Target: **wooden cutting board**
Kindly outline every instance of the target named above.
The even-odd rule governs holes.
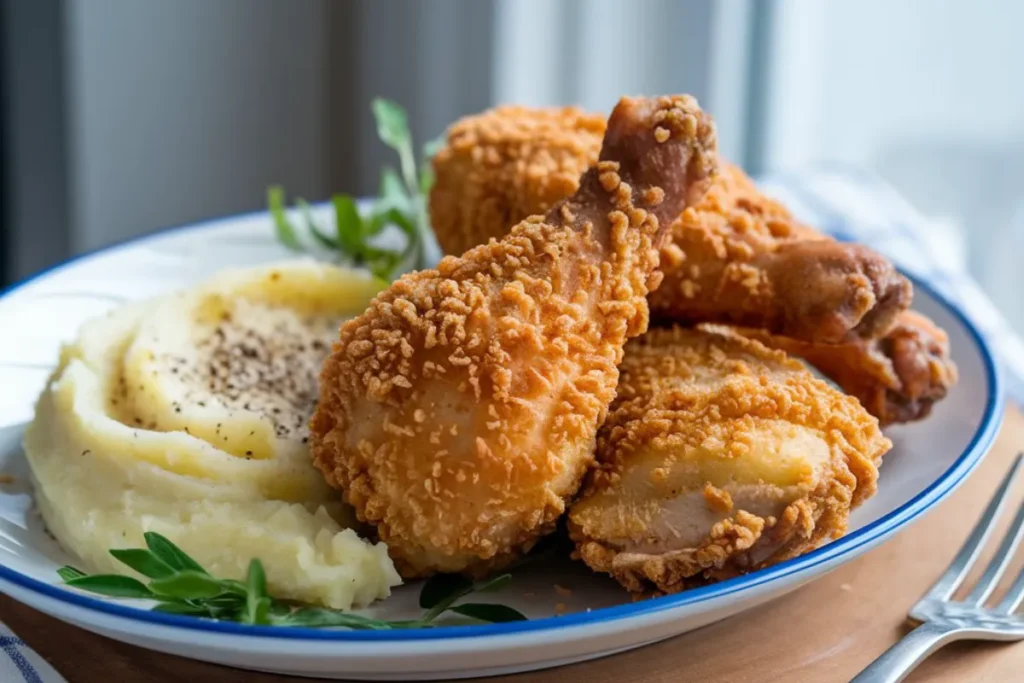
[[[541,672],[486,679],[490,683],[659,683],[678,682],[847,681],[906,632],[906,612],[943,570],[969,531],[1016,452],[1024,449],[1024,414],[1010,408],[995,447],[975,473],[946,502],[889,542],[804,588],[764,606],[703,629],[664,642],[608,658]],[[201,683],[295,681],[309,680],[240,671],[144,650],[68,626],[0,595],[0,618],[72,683],[157,683],[176,682]],[[1024,644],[963,643],[951,645],[936,653],[912,674],[909,681],[1024,681]]]

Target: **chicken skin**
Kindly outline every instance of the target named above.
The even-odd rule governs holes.
[[[405,275],[377,297],[364,314],[345,323],[321,374],[321,399],[311,422],[310,443],[316,465],[366,522],[374,524],[403,576],[409,579],[437,572],[459,572],[478,577],[509,562],[553,529],[593,460],[596,432],[615,393],[624,343],[646,330],[649,315],[645,296],[657,277],[658,250],[672,221],[703,195],[716,171],[715,127],[690,96],[621,100],[609,119],[599,162],[583,174],[574,195],[555,204],[546,214],[522,221],[500,240],[442,260],[437,269]]]
[[[434,158],[435,181],[429,199],[431,222],[441,228],[435,230],[439,245],[446,254],[459,255],[493,237],[500,240],[514,224],[531,215],[545,213],[558,202],[574,193],[584,172],[597,162],[606,125],[605,116],[587,113],[576,107],[537,109],[503,106],[457,122],[448,130],[447,143]]]
[[[778,335],[825,344],[880,338],[893,326],[896,317],[911,304],[912,286],[885,257],[862,245],[839,243],[797,222],[784,206],[764,196],[739,168],[729,165],[698,206],[688,209],[672,227],[672,241],[662,250],[664,282],[651,296],[652,317],[672,323],[721,322],[766,329]]]
[[[476,115],[464,117],[449,127],[445,144],[434,157],[432,163],[435,179],[429,195],[429,213],[438,244],[446,254],[459,255],[492,239],[501,239],[513,225],[532,215],[545,214],[558,202],[576,192],[581,175],[598,160],[607,120],[603,115],[587,113],[576,107],[531,108],[516,106],[499,106]]]
[[[878,340],[837,345],[819,345],[768,334],[762,331],[740,328],[736,332],[804,359],[834,381],[847,393],[857,398],[871,414],[876,416],[882,426],[922,419],[929,414],[934,403],[944,398],[950,387],[957,382],[957,369],[950,357],[948,336],[928,318],[913,311],[905,311],[898,317],[895,325],[886,336]]]
[[[597,461],[578,500],[569,508],[568,527],[579,557],[594,570],[610,574],[630,591],[671,593],[707,581],[727,578],[802,554],[845,532],[850,510],[875,492],[879,460],[891,447],[875,421],[855,399],[838,392],[783,353],[715,326],[704,329],[661,328],[627,344],[616,398],[598,435]]]
[[[884,257],[863,246],[838,243],[797,222],[783,206],[763,196],[739,167],[725,164],[704,200],[688,210],[672,227],[672,240],[665,245],[661,259],[665,282],[650,296],[651,317],[670,322],[721,322],[767,329],[774,333],[821,344],[879,338],[889,330],[898,314],[910,305],[912,286]],[[440,245],[451,254],[502,236],[517,220],[548,210],[562,190],[566,196],[576,189],[558,169],[570,169],[591,164],[599,149],[597,117],[581,115],[580,110],[503,107],[458,121],[450,131],[447,145],[434,159],[436,180],[430,196],[432,223]],[[554,179],[542,183],[547,172]]]

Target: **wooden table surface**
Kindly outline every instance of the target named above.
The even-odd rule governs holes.
[[[1024,415],[1011,408],[993,451],[957,492],[930,514],[882,546],[798,591],[754,610],[686,635],[616,656],[542,672],[486,679],[490,683],[663,683],[685,681],[815,681],[847,681],[906,632],[906,611],[939,575],[969,531],[1016,452],[1024,448]],[[290,681],[309,680],[240,671],[144,650],[68,626],[0,595],[0,618],[72,683],[164,683],[171,682],[206,683]],[[912,674],[908,681],[1024,681],[1024,645],[963,643],[950,645],[936,653]]]

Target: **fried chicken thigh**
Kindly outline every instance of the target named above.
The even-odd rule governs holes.
[[[810,228],[800,225],[783,206],[763,196],[740,168],[726,164],[703,201],[688,210],[672,227],[672,240],[662,249],[663,284],[649,297],[652,317],[671,322],[724,322],[767,329],[774,333],[821,344],[879,338],[887,332],[898,314],[909,306],[912,292],[910,284],[883,256],[863,246],[837,243]],[[590,164],[598,152],[596,116],[585,116],[575,109],[534,109],[503,107],[461,120],[451,128],[447,145],[434,160],[436,179],[431,198],[432,223],[440,245],[451,254],[504,235],[509,226],[531,214],[544,212],[556,201],[560,190],[567,195],[575,189],[560,171]]]
[[[447,132],[446,143],[432,160],[435,179],[428,198],[431,223],[440,247],[447,254],[458,255],[493,238],[501,239],[513,225],[532,215],[544,214],[559,201],[575,192],[583,172],[597,162],[607,121],[603,115],[587,113],[576,107],[531,108],[516,106],[500,106],[475,115],[467,116],[452,124]]]
[[[658,252],[670,222],[703,195],[717,167],[713,123],[688,95],[653,99],[622,99],[610,117],[599,163],[582,175],[575,193],[542,215],[522,221],[500,240],[442,260],[437,269],[405,275],[376,298],[364,314],[346,323],[321,375],[321,399],[311,423],[311,447],[316,465],[364,520],[375,525],[403,576],[408,578],[446,571],[478,576],[509,562],[552,529],[594,458],[595,434],[614,395],[625,340],[645,331],[649,317],[645,296],[656,275]]]
[[[616,399],[598,436],[597,465],[590,474],[580,497],[570,508],[567,524],[579,556],[594,570],[610,574],[629,590],[674,592],[702,582],[726,578],[802,554],[845,532],[850,510],[875,492],[878,462],[891,445],[861,404],[812,376],[800,363],[755,341],[724,331],[665,328],[654,330],[627,345]]]
[[[448,131],[446,144],[433,159],[435,180],[429,199],[431,220],[440,246],[446,254],[458,255],[493,238],[501,239],[514,224],[531,215],[545,213],[558,202],[574,193],[583,173],[597,162],[606,125],[605,116],[587,113],[575,107],[540,109],[504,106],[455,122]]]
[[[737,332],[804,359],[834,381],[846,392],[860,400],[867,410],[878,418],[881,425],[908,422],[924,418],[929,414],[934,403],[945,397],[949,389],[957,380],[957,368],[951,359],[947,335],[928,318],[914,311],[905,311],[897,318],[895,326],[882,339],[837,345],[812,344],[769,334],[762,331],[740,328]]]

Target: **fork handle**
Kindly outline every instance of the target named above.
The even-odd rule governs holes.
[[[948,643],[963,638],[964,634],[961,630],[947,626],[925,623],[913,630],[886,651],[850,682],[853,683],[899,683],[921,662],[929,655]]]

